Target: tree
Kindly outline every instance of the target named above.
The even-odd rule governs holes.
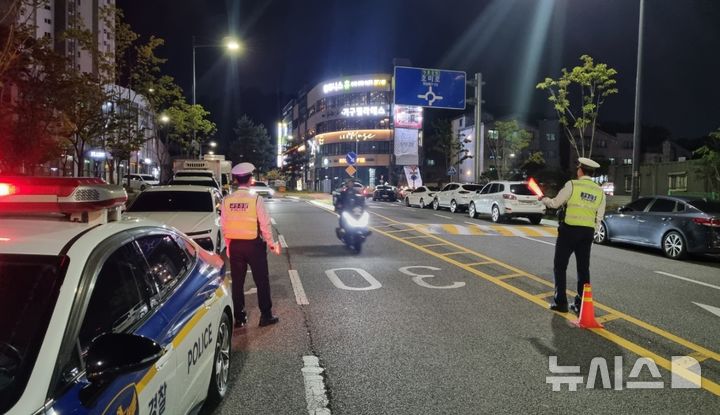
[[[243,115],[238,121],[234,130],[237,138],[230,144],[230,156],[234,163],[245,162],[249,162],[255,165],[256,169],[260,172],[266,172],[273,168],[275,159],[274,146],[266,129],[263,124],[255,124],[247,115]]]
[[[516,120],[508,121],[497,121],[495,127],[496,133],[489,136],[487,141],[491,156],[493,157],[495,170],[499,180],[505,180],[515,159],[519,157],[522,151],[529,146],[532,136],[530,132],[521,128]],[[533,156],[535,160],[538,156]]]
[[[63,119],[57,111],[56,95],[48,92],[56,89],[62,84],[65,65],[65,61],[55,53],[47,40],[42,39],[27,44],[0,75],[0,83],[11,86],[2,91],[11,95],[0,101],[0,149],[0,170],[18,173],[26,173],[34,167],[50,160],[61,153],[60,141],[57,136],[63,134]]]
[[[699,157],[703,167],[703,172],[705,176],[709,178],[712,188],[716,189],[720,189],[720,128],[717,131],[710,133],[708,140],[705,145],[701,147],[694,152]]]
[[[446,172],[453,163],[458,151],[462,149],[462,144],[453,133],[450,120],[446,119],[439,119],[432,122],[431,133],[428,138],[428,144],[431,151],[441,155],[444,161],[444,167]]]
[[[558,115],[560,124],[564,127],[568,139],[578,157],[591,157],[595,131],[599,110],[606,98],[610,95],[618,93],[615,77],[617,71],[606,64],[595,63],[592,57],[583,54],[579,59],[583,62],[582,66],[576,66],[569,72],[563,67],[561,77],[557,79],[548,78],[537,84],[536,88],[549,91],[549,99]],[[576,104],[572,105],[571,100],[577,96]],[[585,136],[589,134],[589,143],[585,142]]]

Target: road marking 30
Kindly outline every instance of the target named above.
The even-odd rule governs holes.
[[[400,242],[432,256],[454,265],[542,307],[547,309],[547,302],[543,299],[509,283],[453,258],[454,257],[435,252],[411,241],[403,238],[404,234],[392,234],[377,228],[372,228],[375,232]],[[608,306],[595,302],[595,307],[612,315],[614,320],[623,320],[678,344],[702,355],[720,362],[720,354],[629,315],[623,313]],[[642,357],[650,358],[659,366],[669,371],[673,370],[671,361],[645,348],[604,328],[602,329],[588,329],[594,333]],[[468,255],[473,256],[503,267],[526,278],[533,280],[549,287],[554,287],[553,283],[535,275],[528,273],[508,264],[446,240],[418,229],[412,229],[419,233],[423,233],[430,239],[445,243],[447,247],[457,249]],[[720,397],[720,384],[703,377],[701,387]],[[402,223],[376,213],[372,213],[388,222],[402,226]],[[568,313],[556,313],[573,322],[577,317]],[[692,373],[675,373],[690,381]],[[573,295],[573,291],[567,290]]]
[[[273,225],[277,225],[276,220],[273,218],[271,218],[271,224]]]

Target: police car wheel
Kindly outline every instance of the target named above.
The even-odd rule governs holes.
[[[231,323],[227,314],[223,312],[219,326],[216,341],[215,352],[213,360],[213,370],[210,382],[207,401],[209,405],[213,406],[218,404],[226,395],[228,388],[229,371],[230,363],[231,331]]]
[[[471,202],[468,209],[469,217],[474,219],[477,218],[477,213],[476,208],[474,202]]]
[[[423,199],[421,198],[419,201],[419,206],[422,210],[423,209],[426,207]]]
[[[456,213],[458,211],[458,207],[456,201],[454,200],[452,200],[450,205],[450,209],[451,213]]]
[[[439,211],[439,203],[438,199],[434,199],[433,204],[433,209],[437,211],[438,209]]]

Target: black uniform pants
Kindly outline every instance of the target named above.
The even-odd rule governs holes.
[[[572,226],[561,223],[558,230],[554,260],[555,304],[562,305],[568,305],[566,293],[566,273],[570,257],[574,252],[577,266],[577,291],[578,295],[575,298],[575,303],[579,308],[584,285],[590,282],[590,275],[589,270],[591,249],[594,235],[594,229],[589,227],[579,226]]]
[[[234,305],[235,317],[240,318],[241,314],[245,309],[244,286],[247,270],[249,265],[252,272],[253,279],[257,288],[258,305],[262,315],[266,316],[270,316],[272,307],[271,296],[268,272],[267,251],[266,243],[262,239],[258,238],[253,240],[244,240],[234,239],[230,241],[230,261],[232,281],[232,294]]]

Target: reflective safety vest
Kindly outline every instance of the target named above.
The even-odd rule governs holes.
[[[573,190],[571,195],[567,202],[564,222],[569,225],[574,226],[581,226],[595,228],[597,212],[602,203],[604,195],[602,188],[590,180],[584,179],[579,180],[572,180]]]
[[[246,190],[239,190],[224,198],[222,213],[224,219],[223,234],[226,239],[255,240],[258,236],[257,197]]]

